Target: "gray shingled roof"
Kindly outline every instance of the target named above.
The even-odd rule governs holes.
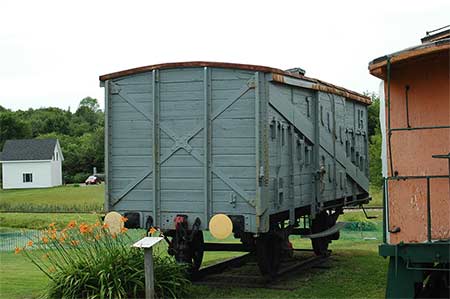
[[[23,139],[21,140],[7,140],[4,145],[3,150],[1,157],[2,161],[32,160],[51,160],[58,139]]]

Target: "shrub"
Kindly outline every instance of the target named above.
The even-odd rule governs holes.
[[[89,174],[87,173],[78,173],[74,175],[72,179],[72,183],[84,183],[87,178],[89,177]]]
[[[47,230],[43,231],[39,240],[31,240],[25,248],[16,248],[16,253],[21,252],[44,273],[51,279],[46,291],[47,298],[129,298],[144,297],[144,288],[145,280],[143,251],[131,247],[132,241],[124,227],[119,234],[110,233],[107,225],[103,225],[98,221],[93,225],[82,223],[78,225],[75,221],[71,221],[63,230],[57,231],[52,223]],[[186,296],[190,283],[186,276],[185,266],[178,264],[170,257],[156,254],[154,261],[156,295],[160,298],[177,298]]]

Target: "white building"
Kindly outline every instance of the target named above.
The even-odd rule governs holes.
[[[62,162],[64,159],[58,139],[24,139],[22,140],[8,140],[4,143],[3,151],[0,156],[0,162],[2,165],[2,177],[3,189],[45,188],[62,185]]]

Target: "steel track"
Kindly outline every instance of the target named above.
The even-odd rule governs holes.
[[[288,277],[289,274],[295,274],[300,272],[305,273],[305,270],[317,267],[328,261],[328,257],[314,256],[310,256],[301,258],[295,257],[284,260],[277,273],[273,277],[266,276],[262,276],[259,272],[255,256],[250,253],[239,257],[230,259],[201,269],[192,278],[193,284],[227,288],[231,287],[250,288],[262,288],[292,290],[296,288],[291,285],[280,285],[276,282]],[[293,250],[296,251],[311,251],[309,250]]]

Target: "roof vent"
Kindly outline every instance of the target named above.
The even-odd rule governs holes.
[[[298,67],[296,68],[292,68],[284,71],[294,74],[304,76],[306,72],[304,69]]]
[[[422,44],[424,43],[433,42],[439,40],[445,39],[450,37],[450,29],[450,25],[448,25],[434,30],[428,31],[427,30],[426,35],[425,37],[421,39]]]

